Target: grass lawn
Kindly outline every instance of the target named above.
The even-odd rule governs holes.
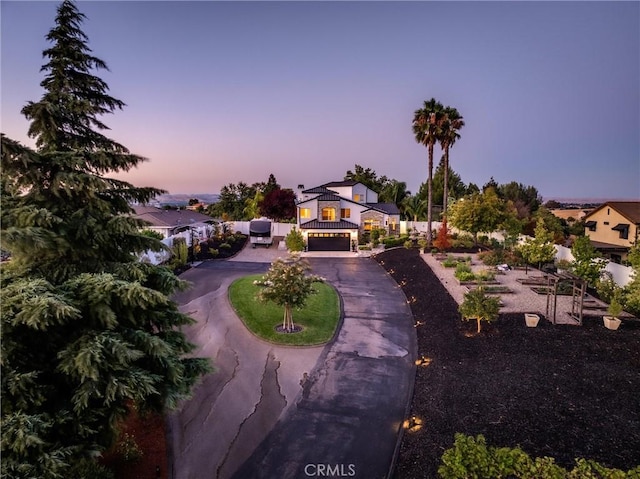
[[[268,341],[279,344],[305,346],[323,344],[332,339],[340,318],[340,304],[338,294],[331,285],[324,283],[315,283],[314,287],[318,293],[309,296],[305,307],[301,310],[293,309],[293,321],[296,326],[302,326],[303,331],[295,333],[278,333],[274,328],[283,322],[284,308],[269,302],[263,303],[256,298],[260,287],[253,284],[254,281],[260,279],[263,275],[250,275],[234,281],[229,288],[229,296],[232,306],[247,328],[257,336]]]

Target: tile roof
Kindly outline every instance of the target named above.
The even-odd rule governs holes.
[[[336,181],[327,183],[321,186],[328,188],[335,187],[352,186],[357,184],[361,182],[359,182],[354,180],[346,180],[342,181]]]
[[[400,212],[396,204],[392,203],[367,203],[366,205],[374,209],[381,211],[390,215],[399,215]]]

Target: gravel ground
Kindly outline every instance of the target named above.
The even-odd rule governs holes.
[[[541,278],[543,273],[536,269],[522,270],[508,270],[503,274],[496,275],[496,280],[500,286],[507,286],[514,292],[500,295],[503,304],[500,310],[501,314],[512,313],[534,313],[546,318],[553,322],[553,297],[549,297],[549,306],[547,306],[547,294],[536,294],[530,286],[521,284],[518,280],[527,279]],[[461,286],[454,276],[455,268],[445,268],[432,254],[422,254],[421,257],[436,275],[458,305],[462,303],[464,295],[468,290],[466,286]],[[571,316],[572,308],[572,296],[557,296],[556,311],[556,324],[578,324]],[[476,254],[470,254],[460,253],[453,256],[467,257],[472,256],[472,271],[476,272],[488,268],[479,261]],[[585,299],[600,307],[599,313],[595,313],[590,310],[584,310],[583,315],[603,314],[602,310],[606,309],[606,304],[594,297],[588,296]]]
[[[453,445],[455,433],[484,435],[489,445],[501,447],[520,447],[532,457],[552,456],[562,467],[573,468],[575,458],[593,459],[607,466],[627,470],[640,464],[640,322],[626,321],[616,332],[605,329],[600,315],[586,316],[582,327],[540,320],[537,328],[527,328],[521,312],[502,313],[496,321],[483,325],[480,335],[475,332],[475,321],[461,321],[457,303],[440,280],[444,274],[440,265],[434,265],[437,276],[416,251],[400,248],[375,255],[376,259],[402,288],[409,303],[416,323],[419,359],[410,414],[422,420],[421,427],[413,431],[406,431],[402,439],[394,477],[398,479],[435,478],[442,453]],[[529,310],[534,307],[529,303],[524,306]]]

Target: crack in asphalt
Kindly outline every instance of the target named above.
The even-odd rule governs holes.
[[[270,414],[276,411],[281,412],[286,406],[287,402],[278,380],[278,371],[281,365],[280,361],[276,360],[272,350],[267,355],[260,384],[260,395],[251,413],[240,423],[236,434],[230,443],[226,453],[216,471],[216,477],[230,477],[253,452],[260,442],[268,433],[280,414]],[[251,427],[263,429],[263,435],[251,434]],[[236,444],[241,444],[240,448],[236,451]],[[255,444],[250,444],[252,439]],[[267,426],[269,422],[273,424]]]

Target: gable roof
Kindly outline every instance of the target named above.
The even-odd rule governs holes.
[[[611,201],[603,204],[596,208],[585,216],[583,219],[587,220],[597,212],[607,207],[609,207],[615,210],[634,224],[640,224],[640,201]]]
[[[150,226],[171,228],[181,226],[186,226],[199,223],[210,223],[215,221],[212,217],[190,210],[164,210],[156,207],[148,206],[139,206],[137,205],[132,207],[135,212],[134,216],[148,222]]]
[[[303,194],[311,193],[313,194],[336,193],[336,192],[330,190],[324,186],[317,186],[319,187],[315,187],[308,189],[302,191]]]
[[[353,186],[360,183],[359,181],[351,180],[345,180],[341,181],[336,181],[327,183],[321,186],[327,188],[336,187]]]

